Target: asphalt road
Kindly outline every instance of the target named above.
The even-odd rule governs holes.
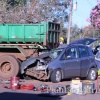
[[[82,94],[78,95],[74,94],[61,96],[53,97],[45,95],[45,96],[43,95],[39,95],[41,92],[30,90],[13,90],[5,88],[2,87],[5,85],[9,87],[11,85],[2,83],[0,85],[0,100],[100,100],[100,93],[90,94],[84,95],[80,95]],[[70,81],[65,81],[58,84],[54,83],[56,84],[49,82],[43,82],[35,80],[33,81],[29,80],[31,81],[21,81],[20,84],[35,84],[33,85],[38,86],[42,84],[46,84],[51,85],[55,87],[55,86],[64,85],[70,84]]]

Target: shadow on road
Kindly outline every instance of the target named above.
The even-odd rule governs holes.
[[[61,97],[52,97],[48,96],[50,97],[46,96],[40,96],[36,94],[20,93],[16,93],[8,92],[3,92],[5,93],[0,93],[0,100],[61,100]]]

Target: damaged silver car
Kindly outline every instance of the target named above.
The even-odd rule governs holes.
[[[21,70],[21,74],[24,75],[30,76],[36,78],[40,80],[49,80],[49,79],[53,82],[60,82],[62,79],[76,77],[86,77],[91,80],[95,80],[97,76],[97,67],[95,61],[94,56],[92,51],[88,46],[79,44],[72,44],[70,45],[60,46],[59,48],[51,50],[51,51],[41,54],[39,57],[34,58],[30,58],[23,62],[22,61]]]

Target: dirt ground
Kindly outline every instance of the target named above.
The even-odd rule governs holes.
[[[28,90],[13,90],[6,88],[4,88],[4,86],[8,86],[9,87],[10,85],[8,81],[8,83],[2,82],[0,84],[0,100],[36,100],[34,99],[39,100],[100,100],[100,93],[90,94],[82,95],[84,94],[78,94],[80,95],[74,94],[61,96],[53,97],[45,95],[46,96],[42,95],[38,95],[42,93],[38,91]],[[22,80],[21,79],[20,84],[34,84],[34,86],[38,87],[42,84],[47,84],[47,85],[55,87],[56,86],[62,86],[70,84],[70,80],[66,80],[62,82],[59,83],[45,82],[40,81],[36,80]]]

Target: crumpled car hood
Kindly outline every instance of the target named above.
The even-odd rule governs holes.
[[[23,62],[22,61],[21,68],[21,73],[23,74],[24,73],[24,69],[28,68],[26,67],[34,63],[38,60],[41,62],[42,62],[46,65],[47,65],[46,61],[43,59],[38,57],[36,58],[30,58]]]

